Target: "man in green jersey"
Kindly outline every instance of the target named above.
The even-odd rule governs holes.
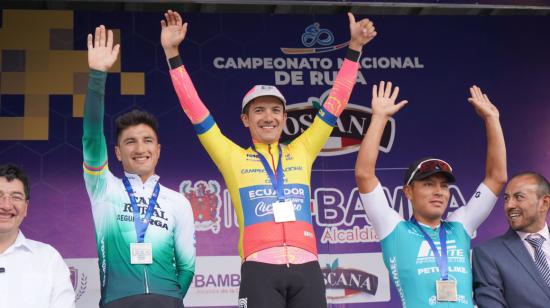
[[[111,308],[130,307],[134,308],[149,307],[162,308],[183,307],[182,301],[191,283],[195,266],[195,247],[193,214],[189,201],[182,195],[159,184],[159,176],[154,173],[160,154],[156,120],[151,113],[135,110],[122,115],[116,120],[117,137],[115,151],[117,159],[122,162],[124,173],[122,179],[114,176],[108,169],[106,143],[103,131],[104,96],[107,73],[118,57],[119,45],[113,46],[113,32],[101,26],[96,28],[95,36],[88,35],[88,59],[90,70],[88,89],[84,109],[83,143],[84,163],[84,177],[93,212],[99,260],[101,295],[100,307]]]

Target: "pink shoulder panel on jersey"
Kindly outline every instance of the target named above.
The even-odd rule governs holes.
[[[169,71],[170,73],[174,88],[179,99],[181,106],[186,114],[193,124],[201,123],[210,113],[200,98],[193,84],[191,79],[184,66],[183,65]]]

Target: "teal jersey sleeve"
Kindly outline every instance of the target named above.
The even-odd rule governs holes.
[[[91,196],[98,194],[105,188],[105,181],[100,180],[100,177],[108,167],[107,164],[107,150],[105,137],[103,131],[104,103],[105,86],[107,73],[95,70],[91,70],[89,76],[88,88],[84,107],[83,130],[83,151],[84,161],[83,165],[86,184],[88,191]]]

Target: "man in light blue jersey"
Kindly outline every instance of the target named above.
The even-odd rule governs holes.
[[[124,174],[122,179],[115,177],[108,169],[106,142],[103,132],[104,96],[107,73],[118,57],[119,45],[113,46],[113,33],[102,26],[96,28],[95,37],[88,35],[88,59],[90,70],[88,89],[84,109],[83,146],[85,183],[91,201],[99,260],[101,295],[100,307],[111,308],[141,307],[170,308],[183,307],[183,299],[191,283],[195,266],[195,247],[193,214],[189,201],[182,195],[161,185],[155,171],[160,154],[156,120],[152,114],[137,110],[121,115],[116,121],[117,137],[115,151],[117,159],[122,162]]]
[[[381,185],[375,174],[376,163],[380,142],[384,128],[388,119],[405,105],[406,101],[395,104],[399,89],[392,89],[391,83],[381,82],[379,87],[373,86],[372,111],[372,119],[366,135],[361,145],[355,169],[356,179],[363,204],[368,217],[380,239],[385,264],[398,291],[404,307],[473,307],[472,290],[472,275],[470,261],[470,242],[476,229],[489,215],[507,178],[505,145],[497,108],[491,103],[486,95],[476,86],[470,88],[471,96],[468,100],[485,123],[487,139],[486,175],[467,205],[456,210],[444,220],[442,219],[450,199],[449,184],[455,181],[451,166],[446,162],[440,159],[428,157],[418,160],[411,164],[404,176],[404,193],[413,206],[413,219],[406,221],[390,207]]]

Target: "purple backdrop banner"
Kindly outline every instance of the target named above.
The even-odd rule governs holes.
[[[313,220],[332,307],[397,307],[399,298],[380,262],[380,245],[362,209],[353,174],[357,147],[368,126],[371,86],[383,79],[400,86],[400,96],[410,103],[391,120],[386,129],[378,164],[378,173],[392,206],[408,219],[411,209],[401,189],[404,170],[411,161],[427,155],[442,157],[453,165],[458,180],[453,187],[449,212],[464,205],[484,177],[485,135],[483,124],[467,101],[469,86],[479,85],[499,109],[507,145],[509,173],[534,169],[548,176],[550,151],[550,93],[547,88],[550,83],[550,38],[544,30],[550,28],[550,18],[534,16],[480,17],[464,16],[372,16],[378,35],[364,50],[361,62],[362,68],[348,108],[338,123],[330,141],[315,163],[312,178]],[[181,48],[183,59],[199,93],[225,134],[242,146],[248,146],[251,137],[239,119],[241,98],[255,84],[276,84],[289,101],[289,117],[284,138],[291,139],[308,126],[304,116],[331,86],[345,52],[345,43],[349,38],[347,16],[282,15],[190,14],[183,17],[190,23],[188,35]],[[113,118],[136,107],[153,112],[159,117],[162,154],[157,171],[163,184],[186,195],[193,205],[196,216],[197,254],[207,260],[213,256],[237,256],[238,227],[226,186],[220,174],[200,144],[173,91],[159,37],[161,13],[102,13],[74,12],[73,50],[85,50],[85,35],[100,23],[120,31],[122,71],[143,73],[145,94],[141,95],[120,95],[122,74],[110,74],[107,82],[105,127],[111,170],[120,177],[122,170],[114,155]],[[32,196],[28,215],[22,227],[27,237],[50,243],[66,258],[97,258],[92,217],[82,178],[82,118],[75,117],[70,95],[53,94],[49,98],[48,140],[0,140],[0,163],[17,162],[30,174]],[[505,232],[507,225],[500,200],[491,215],[479,230],[473,245]],[[199,293],[202,287],[238,287],[238,277],[219,279],[219,275],[198,273],[193,286]],[[26,112],[18,95],[2,93],[0,120],[21,116]],[[360,283],[352,282],[357,275],[365,278]],[[336,279],[328,273],[337,273],[341,280]]]

